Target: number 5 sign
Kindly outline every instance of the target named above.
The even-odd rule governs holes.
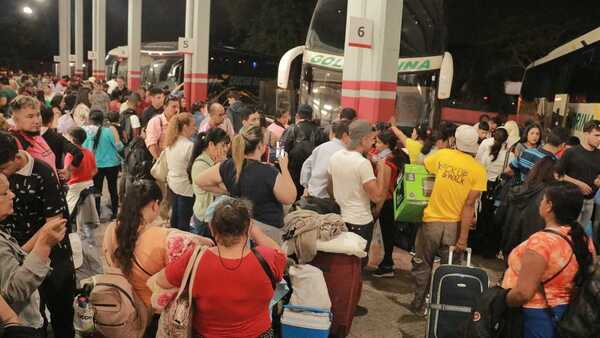
[[[373,24],[372,20],[364,18],[354,17],[349,17],[349,46],[353,47],[362,48],[372,48],[373,30]]]

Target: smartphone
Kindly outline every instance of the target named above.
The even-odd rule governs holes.
[[[283,148],[281,143],[279,140],[276,144],[276,151],[275,155],[277,160],[284,156],[285,152],[284,148]]]

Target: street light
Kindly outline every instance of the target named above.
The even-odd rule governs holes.
[[[27,15],[32,15],[33,13],[33,12],[32,8],[28,6],[24,6],[23,9],[23,13]]]

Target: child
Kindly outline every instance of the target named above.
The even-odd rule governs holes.
[[[81,146],[87,136],[85,131],[79,127],[73,127],[68,130],[66,137],[83,152],[83,158],[79,166],[72,171],[67,183],[69,187],[67,195],[67,201],[69,212],[76,219],[77,228],[83,239],[88,241],[93,245],[94,242],[93,229],[99,225],[100,221],[96,207],[94,197],[94,189],[93,178],[97,172],[96,162],[94,154],[88,149]],[[64,164],[67,168],[71,164],[72,158],[71,154],[67,153],[64,160]]]

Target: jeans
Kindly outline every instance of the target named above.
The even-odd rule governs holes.
[[[172,212],[170,222],[171,227],[184,231],[190,232],[190,225],[191,219],[193,215],[193,208],[195,197],[191,197],[175,194],[177,193],[172,192],[173,199],[172,202]]]
[[[524,308],[522,309],[523,317],[523,338],[555,338],[555,326],[554,321],[559,320],[563,315],[567,308],[567,305],[562,305],[551,308],[555,318],[551,318],[546,309],[534,309]]]
[[[117,185],[118,181],[118,175],[120,170],[120,166],[114,166],[116,167],[98,168],[98,173],[93,178],[94,184],[97,194],[99,194],[96,198],[96,205],[99,216],[101,213],[100,204],[100,200],[102,195],[104,179],[106,178],[111,201],[111,209],[113,216],[116,216],[118,211],[119,201]]]
[[[583,207],[580,215],[578,221],[584,229],[592,224],[592,239],[594,240],[594,244],[598,247],[598,223],[592,223],[592,218],[593,215],[595,202],[594,199],[584,199]]]
[[[394,214],[394,205],[393,200],[387,200],[383,206],[379,217],[379,221],[381,229],[383,243],[384,249],[384,255],[383,259],[379,265],[379,267],[393,268],[394,264],[393,258],[392,256],[394,247],[394,243],[396,231],[396,226]]]
[[[429,222],[423,224],[418,231],[415,247],[416,247],[416,254],[412,261],[413,267],[411,272],[416,284],[415,297],[414,295],[413,306],[418,309],[422,308],[425,304],[425,300],[430,288],[432,270],[435,256],[439,256],[443,264],[448,262],[449,252],[449,247],[455,245],[458,237],[459,226],[457,222]],[[459,256],[454,257],[455,264],[461,261]]]
[[[368,262],[368,255],[372,238],[373,232],[374,222],[370,222],[370,223],[362,225],[358,225],[347,223],[346,224],[349,231],[354,233],[362,237],[367,240],[367,245],[365,249],[367,253],[366,257],[362,258],[362,268],[364,269]]]
[[[203,221],[201,221],[194,215],[192,219],[193,228],[191,230],[192,233],[209,238],[213,238],[209,227],[207,223]]]
[[[72,260],[72,253],[69,245],[62,244],[62,247],[54,247],[51,252],[50,257],[50,263],[52,270],[41,285],[39,289],[42,304],[47,307],[50,313],[51,323],[55,337],[74,337],[73,319],[74,315],[73,302],[75,294],[75,273]],[[42,315],[45,319],[45,312],[42,311]]]

